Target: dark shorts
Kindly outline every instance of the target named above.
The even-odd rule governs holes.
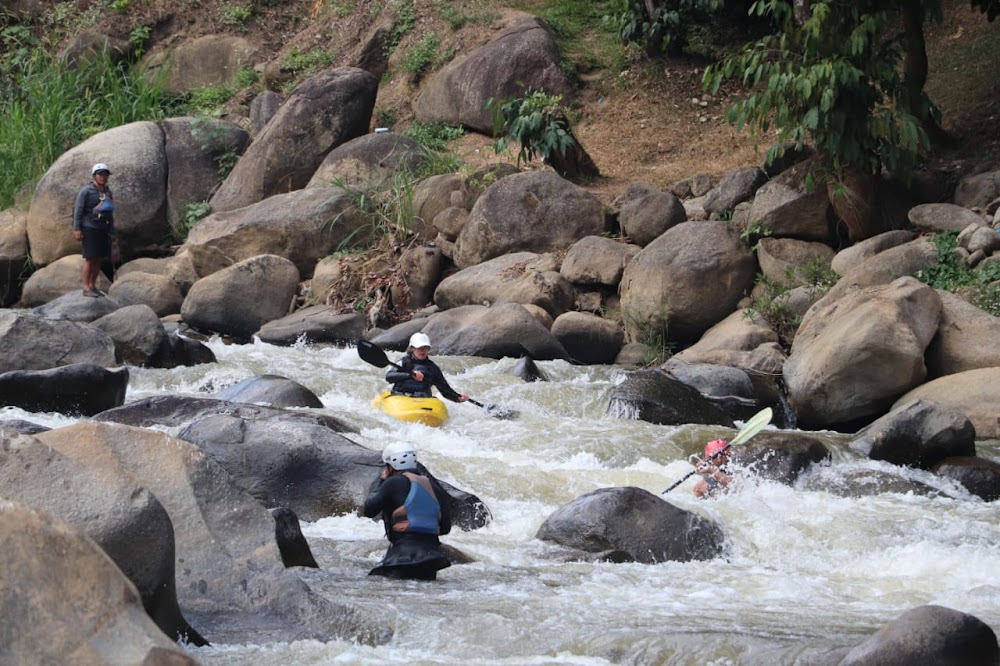
[[[83,246],[83,259],[103,259],[110,258],[112,246],[110,234],[105,230],[88,229],[84,227],[82,240]]]

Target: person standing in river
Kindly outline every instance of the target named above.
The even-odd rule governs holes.
[[[380,475],[377,487],[364,502],[363,514],[371,519],[381,514],[390,545],[381,563],[368,574],[399,579],[435,580],[438,571],[451,565],[450,561],[440,549],[439,535],[450,533],[451,520],[444,489],[432,477],[418,474],[416,447],[406,442],[396,442],[385,447],[382,458],[385,465]]]
[[[73,232],[76,239],[82,242],[82,253],[84,261],[82,272],[82,295],[89,297],[99,297],[104,294],[95,287],[104,260],[111,258],[115,235],[113,194],[108,184],[111,172],[108,166],[102,162],[92,166],[92,181],[83,186],[78,193],[75,204],[73,218]]]

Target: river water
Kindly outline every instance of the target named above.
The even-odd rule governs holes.
[[[442,539],[476,560],[444,570],[436,582],[394,581],[366,575],[386,549],[381,523],[353,516],[331,516],[302,527],[321,569],[301,572],[310,586],[340,602],[352,602],[387,620],[396,633],[389,644],[373,647],[342,641],[190,648],[205,666],[364,664],[598,664],[678,665],[790,664],[808,648],[856,645],[888,620],[917,605],[935,603],[973,614],[1000,632],[1000,508],[924,472],[910,471],[908,476],[948,491],[954,498],[891,494],[852,499],[750,479],[722,499],[701,502],[690,495],[694,477],[665,497],[675,505],[717,521],[730,543],[726,556],[708,562],[638,564],[564,562],[559,547],[537,540],[534,535],[549,513],[582,494],[603,487],[636,486],[657,494],[692,469],[687,459],[710,437],[733,435],[730,429],[695,426],[668,427],[606,416],[606,391],[623,377],[619,368],[539,362],[551,381],[528,384],[510,374],[515,361],[435,356],[454,387],[482,401],[519,410],[520,418],[500,422],[472,404],[449,404],[451,419],[440,430],[401,422],[371,410],[371,399],[384,388],[383,371],[362,362],[353,349],[228,345],[212,340],[218,364],[168,370],[133,369],[127,400],[169,393],[201,395],[258,374],[277,374],[297,380],[319,395],[328,411],[359,428],[350,438],[377,451],[394,439],[416,443],[423,463],[437,476],[483,499],[494,519],[484,530],[452,533]],[[859,468],[879,468],[881,463],[859,460],[846,447],[845,435],[814,433],[833,453],[833,464],[809,472],[838,478]],[[7,409],[4,414],[57,426],[69,421],[62,416],[25,414]],[[998,442],[980,443],[979,454],[1000,460]]]

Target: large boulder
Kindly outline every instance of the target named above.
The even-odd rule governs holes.
[[[1000,659],[1000,652],[996,635],[990,627],[975,616],[939,605],[925,605],[911,609],[883,626],[867,640],[855,647],[839,662],[839,666],[908,666],[918,664],[933,664],[937,666],[994,666]]]
[[[447,124],[464,126],[488,135],[493,132],[493,117],[486,104],[491,98],[497,105],[507,99],[523,96],[526,90],[541,90],[551,95],[569,95],[571,87],[560,65],[560,55],[552,35],[544,22],[537,17],[517,14],[488,43],[449,63],[422,85],[413,105],[415,119],[421,122],[443,122]]]
[[[833,249],[823,243],[804,241],[787,238],[763,238],[756,244],[757,256],[761,272],[774,284],[789,288],[811,284],[825,269],[829,269],[834,253]]]
[[[954,204],[968,208],[978,208],[985,209],[1000,196],[1000,171],[994,170],[965,177],[960,180],[956,187],[953,199]]]
[[[0,579],[11,593],[0,595],[0,613],[4,617],[3,644],[4,662],[10,664],[170,664],[174,666],[195,666],[196,661],[160,630],[145,611],[136,588],[101,548],[77,529],[48,515],[8,501],[0,501],[0,543],[4,543],[4,555],[0,560]]]
[[[708,560],[718,556],[725,545],[723,532],[716,523],[678,508],[643,489],[632,487],[599,489],[583,495],[553,512],[537,531],[536,538],[592,553],[614,553],[618,558],[649,564],[670,561]]]
[[[234,483],[268,508],[287,507],[305,520],[314,521],[326,516],[353,513],[362,504],[372,477],[372,469],[357,469],[359,465],[378,464],[374,453],[326,427],[301,420],[271,420],[219,414],[197,420],[179,432],[178,437],[195,444],[228,471]]]
[[[161,317],[179,313],[183,300],[183,296],[179,286],[172,278],[162,275],[133,271],[116,279],[109,289],[107,295],[122,306],[144,305]]]
[[[337,418],[322,413],[283,409],[264,406],[230,402],[213,398],[202,398],[174,395],[140,399],[102,413],[95,420],[118,423],[143,428],[162,427],[176,430],[208,416],[225,414],[247,419],[268,419],[274,422],[286,420],[299,421],[316,424],[337,432],[354,432],[356,431]]]
[[[245,36],[218,34],[210,34],[183,41],[169,49],[154,52],[146,59],[145,66],[151,76],[164,75],[163,85],[172,93],[182,93],[210,87],[232,84],[236,75],[244,68],[252,67],[255,63],[257,48],[252,38]]]
[[[38,316],[53,320],[89,323],[120,309],[120,304],[112,298],[102,295],[96,298],[84,296],[80,290],[74,290],[30,310]]]
[[[638,341],[642,330],[667,330],[670,339],[691,342],[696,340],[708,329],[732,313],[740,300],[751,288],[755,270],[755,262],[751,250],[725,222],[685,222],[668,230],[634,256],[625,268],[620,287],[622,309],[629,341]]]
[[[220,400],[243,403],[263,404],[279,408],[294,407],[323,408],[323,403],[315,393],[296,381],[276,375],[267,374],[249,378],[226,388],[218,392],[215,397]]]
[[[830,460],[831,455],[828,449],[817,439],[795,432],[761,432],[750,441],[731,449],[731,459],[734,466],[745,469],[756,477],[790,485],[795,484],[798,479],[810,466]]]
[[[33,272],[23,284],[20,304],[29,307],[40,306],[64,295],[73,293],[81,295],[81,278],[84,261],[81,254],[71,254],[57,259]],[[100,290],[107,292],[112,283],[102,271],[97,276],[96,287]],[[78,242],[75,252],[81,251]]]
[[[261,341],[276,345],[290,345],[303,341],[310,343],[352,343],[361,337],[365,327],[365,315],[361,313],[338,313],[327,305],[316,305],[302,308],[286,316],[266,323],[257,331],[257,336]]]
[[[0,307],[6,307],[14,303],[20,298],[21,290],[21,283],[29,271],[29,252],[26,229],[27,213],[11,209],[0,211]]]
[[[560,271],[564,278],[574,284],[588,286],[610,287],[615,288],[620,282],[625,266],[641,248],[637,245],[621,243],[613,239],[601,236],[588,236],[573,244],[568,251],[560,267]]]
[[[932,468],[933,472],[939,476],[951,479],[957,482],[970,493],[989,503],[1000,499],[1000,463],[985,458],[973,456],[957,456],[944,459]]]
[[[587,313],[579,312],[566,312],[556,318],[550,331],[575,361],[588,364],[606,364],[613,363],[624,343],[624,332],[618,322]]]
[[[167,334],[158,316],[149,306],[140,304],[121,308],[92,322],[94,327],[106,333],[115,342],[115,354],[118,362],[141,367],[152,365],[153,360],[161,353],[161,349],[167,344]]]
[[[502,303],[491,307],[469,305],[438,313],[430,317],[420,329],[432,339],[436,352],[440,354],[477,356],[489,358],[520,357],[526,354],[538,360],[569,359],[568,354],[555,337],[526,309],[520,305],[512,303]]]
[[[726,173],[712,189],[705,195],[703,206],[706,212],[710,214],[720,214],[734,209],[738,204],[752,200],[757,190],[767,182],[768,177],[764,170],[755,166],[734,169]]]
[[[623,382],[609,389],[607,413],[616,417],[642,420],[663,425],[676,425],[692,423],[733,426],[733,419],[720,407],[697,390],[683,383],[664,371],[654,369],[629,372]]]
[[[900,406],[913,399],[921,399],[965,414],[972,422],[978,439],[1000,439],[1000,417],[996,408],[1000,403],[1000,366],[966,371],[941,377],[916,387],[900,397],[893,407]]]
[[[187,206],[192,203],[207,201],[219,186],[226,174],[222,165],[230,163],[244,153],[250,141],[248,133],[238,125],[208,116],[165,119],[160,124],[164,134],[166,159],[169,166],[166,191],[167,219],[172,229],[182,229]],[[191,80],[201,69],[185,68],[177,71],[190,86]],[[201,63],[200,67],[209,67],[220,63],[216,61]],[[220,41],[231,39],[226,37]]]
[[[231,265],[233,261],[218,249],[209,245],[182,245],[173,256],[161,258],[144,257],[127,262],[118,268],[116,282],[132,272],[146,273],[169,277],[178,285],[182,294],[186,294],[194,283],[199,279]]]
[[[297,86],[264,129],[255,139],[210,201],[214,211],[230,211],[256,203],[274,195],[304,188],[329,152],[335,147],[367,132],[374,106],[378,80],[371,73],[355,68],[339,68],[312,76]]]
[[[619,208],[618,217],[619,224],[630,242],[640,246],[647,245],[668,229],[687,220],[687,214],[679,199],[673,193],[661,191],[643,182],[631,183],[617,202]]]
[[[194,445],[161,432],[104,423],[82,423],[35,435],[43,443],[71,456],[74,448],[88,450],[89,465],[101,469],[122,469],[154,495],[170,515],[174,526],[177,560],[184,565],[176,569],[178,602],[188,620],[212,643],[289,641],[310,638],[325,640],[340,638],[376,644],[387,639],[390,632],[357,608],[333,602],[314,593],[292,572],[285,569],[274,536],[274,522],[269,512],[234,484],[224,469]]]
[[[137,588],[147,612],[165,634],[176,640],[185,640],[201,646],[205,640],[183,617],[176,598],[174,530],[170,517],[157,499],[120,469],[99,469],[88,466],[88,452],[85,448],[75,449],[68,455],[57,452],[32,437],[11,437],[4,431],[6,445],[0,455],[0,496],[46,512],[72,525],[98,544]]]
[[[1000,318],[992,315],[951,293],[938,290],[943,307],[937,334],[930,344],[926,354],[929,376],[936,377],[982,368],[1000,367]]]
[[[91,178],[90,170],[93,163],[104,162],[109,165],[113,174],[110,184],[115,200],[115,223],[123,259],[140,252],[169,245],[170,231],[166,216],[167,163],[162,129],[155,122],[141,121],[112,128],[95,135],[60,155],[40,180],[35,189],[28,215],[27,228],[32,260],[37,265],[42,266],[68,255],[79,253],[81,244],[73,237],[72,220],[77,193]]]
[[[249,340],[265,323],[282,317],[287,313],[298,286],[299,272],[291,261],[275,255],[260,255],[240,262],[199,280],[189,291],[182,305],[181,314],[185,322],[195,328],[229,335],[242,340]]]
[[[941,300],[933,289],[913,278],[905,277],[886,285],[865,288],[845,295],[831,304],[822,299],[808,313],[797,331],[790,355],[784,366],[783,374],[790,404],[804,426],[823,427],[846,424],[884,413],[894,401],[907,391],[921,384],[926,376],[924,352],[937,330],[941,309]]]
[[[866,239],[837,252],[831,261],[830,266],[837,274],[844,275],[851,269],[871,257],[884,251],[911,241],[915,239],[916,235],[913,231],[903,230],[891,230]]]
[[[307,187],[335,186],[365,192],[392,189],[394,176],[398,174],[402,176],[417,173],[427,159],[427,154],[420,144],[410,137],[392,132],[380,132],[365,135],[352,139],[334,148],[324,159],[308,182]]]
[[[970,226],[987,226],[986,220],[975,212],[961,206],[947,203],[929,203],[919,205],[910,209],[908,213],[908,219],[913,226],[920,231],[931,232],[953,231],[959,232]]]
[[[756,192],[749,214],[750,229],[756,228],[775,237],[785,237],[832,244],[834,238],[829,221],[832,207],[825,187],[811,187],[808,181],[809,172],[817,165],[810,160],[795,165],[761,186]]]
[[[976,433],[971,421],[962,413],[920,400],[912,400],[900,405],[857,433],[849,444],[851,449],[871,459],[882,460],[895,464],[929,469],[945,458],[956,456],[975,456],[975,443]]]
[[[40,370],[77,363],[90,363],[100,366],[112,366],[116,364],[114,343],[108,335],[90,326],[72,321],[49,319],[28,311],[18,310],[0,310],[0,347],[4,350],[0,357],[0,372],[19,370]]]
[[[92,415],[123,405],[129,377],[128,368],[110,369],[89,363],[76,363],[69,365],[34,371],[13,371],[0,374],[0,404],[19,407],[30,412],[54,412],[77,415]]]
[[[357,212],[353,199],[346,191],[335,187],[316,187],[272,196],[241,208],[214,213],[204,218],[193,227],[188,236],[185,247],[201,246],[214,248],[236,263],[258,255],[272,254],[290,260],[304,277],[311,275],[318,260],[335,252],[342,243],[351,238],[359,240],[367,230],[367,224]]]
[[[454,261],[462,269],[504,254],[521,251],[542,252],[565,249],[583,237],[600,234],[608,230],[603,204],[590,192],[547,170],[508,175],[488,187],[476,202],[456,241]]]
[[[829,290],[818,303],[824,306],[828,305],[847,294],[852,293],[862,288],[888,284],[902,276],[914,276],[927,267],[937,263],[939,259],[937,248],[928,238],[918,237],[917,239],[897,245],[871,256],[850,268]]]
[[[518,252],[497,257],[459,271],[442,280],[434,291],[434,303],[445,310],[466,305],[512,303],[537,305],[554,317],[573,308],[575,292],[572,286],[555,268],[551,256],[525,252]]]

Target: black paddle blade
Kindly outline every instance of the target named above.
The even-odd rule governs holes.
[[[491,416],[500,420],[509,420],[516,419],[519,415],[518,411],[498,405],[491,404],[486,406],[487,413]]]
[[[520,414],[517,411],[493,404],[487,405],[469,397],[469,402],[485,410],[492,417],[502,420],[509,420],[515,418]]]
[[[357,340],[357,350],[361,359],[368,363],[378,367],[385,367],[390,364],[388,357],[382,349],[373,343],[366,340]]]

